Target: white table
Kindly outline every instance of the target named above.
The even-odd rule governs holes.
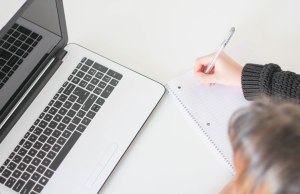
[[[283,69],[300,72],[300,36],[300,15],[299,10],[300,4],[299,0],[289,0],[285,1],[277,0],[226,0],[124,0],[64,0],[69,38],[69,42],[76,42],[96,52],[150,77],[164,84],[169,80],[191,69],[196,58],[215,51],[232,25],[236,27],[236,33],[226,49],[227,53],[242,64],[247,62],[260,63],[267,63],[272,62],[280,64]],[[161,102],[100,192],[102,194],[200,194],[211,194],[218,193],[226,183],[230,180],[231,176],[222,163],[218,161],[201,141],[173,104],[170,98],[166,95]]]
[[[280,64],[283,69],[300,73],[300,15],[299,10],[300,4],[299,0],[155,0],[64,0],[69,38],[69,42],[78,43],[92,50],[154,79],[164,84],[169,80],[191,69],[197,57],[214,52],[227,33],[231,26],[236,26],[236,33],[226,49],[227,53],[242,64],[249,62],[262,64],[272,62]],[[225,167],[207,148],[175,107],[170,98],[166,95],[161,102],[135,140],[100,192],[102,194],[217,194],[232,177]]]

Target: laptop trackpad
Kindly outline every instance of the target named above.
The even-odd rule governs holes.
[[[97,163],[94,170],[92,172],[88,179],[87,178],[86,186],[91,187],[93,187],[94,183],[95,183],[99,182],[97,180],[101,178],[100,174],[101,176],[102,171],[108,163],[112,157],[113,155],[116,151],[118,147],[118,145],[114,143],[110,145],[107,150],[101,158]]]

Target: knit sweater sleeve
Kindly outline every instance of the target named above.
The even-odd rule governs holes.
[[[300,103],[300,75],[294,73],[289,71],[282,71],[278,65],[274,64],[259,65],[255,64],[246,64],[243,69],[242,76],[242,87],[244,95],[247,100],[253,100],[262,96],[273,96],[271,97],[287,100],[292,100]]]

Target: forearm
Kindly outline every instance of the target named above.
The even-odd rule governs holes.
[[[282,71],[278,65],[274,64],[261,65],[251,64],[246,64],[243,69],[242,76],[242,86],[244,95],[247,100],[253,100],[262,96],[271,96],[276,98],[285,99],[290,99],[300,102],[300,76],[292,72],[286,71]]]

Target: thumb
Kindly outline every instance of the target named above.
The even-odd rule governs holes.
[[[195,72],[195,75],[196,77],[200,82],[205,84],[216,83],[216,79],[217,80],[215,75],[213,74],[206,74],[202,72]]]

